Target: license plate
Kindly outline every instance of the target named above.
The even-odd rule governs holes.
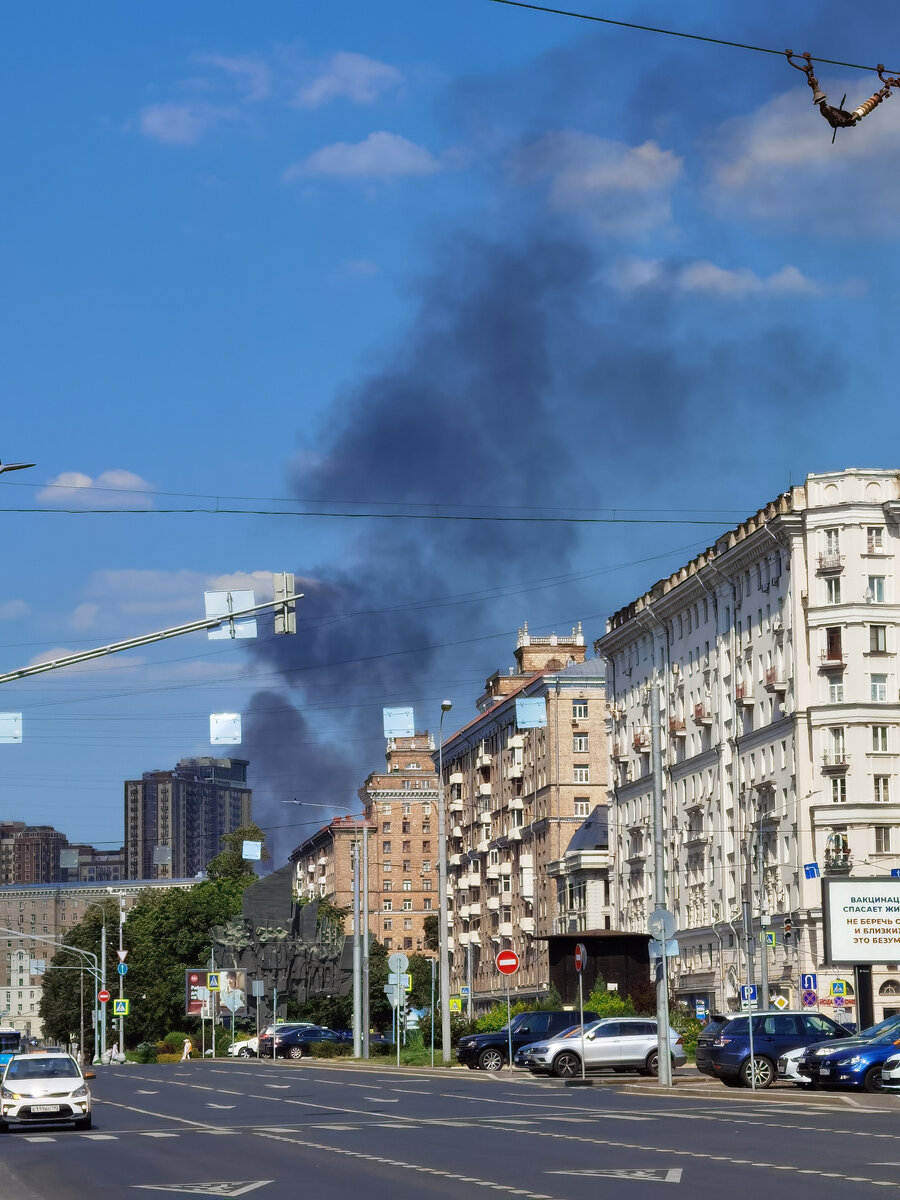
[[[31,1105],[31,1113],[58,1113],[60,1110],[60,1105]]]
[[[822,1068],[819,1073],[821,1077],[828,1076],[832,1073],[830,1068]]]

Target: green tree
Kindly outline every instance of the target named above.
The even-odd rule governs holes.
[[[263,842],[262,861],[270,860],[270,854],[264,843],[264,833],[256,824],[252,823],[223,836],[221,840],[225,843],[225,848],[207,864],[207,878],[212,881],[225,880],[233,880],[241,883],[245,887],[255,882],[257,878],[252,862],[244,859],[242,853],[244,840]]]
[[[589,994],[584,999],[585,1010],[595,1012],[601,1017],[635,1016],[635,1007],[630,996],[621,996],[617,990],[609,991],[602,975],[598,975],[593,987]]]
[[[438,953],[440,949],[439,924],[439,917],[436,913],[425,917],[423,923],[425,948],[433,952]]]
[[[78,1037],[80,1022],[82,971],[70,968],[84,967],[84,1006],[86,1017],[85,1050],[94,1053],[91,1025],[94,1000],[98,987],[95,979],[86,968],[94,964],[82,956],[69,950],[62,950],[51,959],[44,977],[40,1010],[45,1037],[62,1042]],[[96,954],[100,963],[101,931],[105,922],[110,959],[115,960],[113,948],[118,945],[119,900],[111,897],[96,905],[91,905],[81,923],[68,931],[64,938],[68,944]]]

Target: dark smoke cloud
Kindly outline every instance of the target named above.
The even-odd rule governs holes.
[[[374,503],[458,506],[485,512],[528,506],[539,512],[600,507],[702,506],[708,479],[743,468],[755,505],[767,500],[752,478],[762,443],[747,430],[762,428],[770,455],[772,420],[794,412],[801,427],[813,402],[798,400],[797,379],[819,379],[818,404],[842,384],[840,365],[828,347],[778,321],[739,328],[710,320],[710,301],[647,291],[623,296],[605,282],[618,250],[522,201],[502,230],[479,235],[461,228],[432,245],[410,324],[376,369],[334,399],[323,437],[292,486],[303,500],[358,498]],[[298,636],[261,642],[250,651],[282,674],[284,695],[258,694],[251,703],[245,744],[253,763],[259,823],[275,825],[286,812],[277,801],[295,795],[348,812],[365,775],[382,764],[381,705],[415,703],[420,728],[436,723],[443,677],[464,665],[476,677],[512,660],[510,639],[442,650],[440,646],[535,619],[532,597],[424,608],[423,601],[516,580],[557,575],[660,549],[659,538],[645,532],[584,534],[566,525],[368,521],[332,562],[293,564],[306,596],[298,608]],[[542,593],[542,613],[573,617],[605,610],[594,585]],[[518,130],[520,143],[550,128],[557,113],[551,103],[540,121],[532,107]],[[332,738],[313,732],[302,711],[329,708]],[[504,142],[517,121],[506,110],[506,128],[487,130],[485,141]],[[586,91],[577,71],[569,75],[568,108]],[[453,715],[455,725],[473,716],[469,688]],[[555,52],[549,96],[557,89],[566,54]],[[485,95],[494,84],[467,82],[468,96]],[[569,57],[587,77],[583,46]],[[642,567],[633,576],[641,590],[652,581]],[[628,590],[607,601],[606,612],[631,597]],[[603,630],[599,619],[585,632],[589,640]],[[680,530],[665,544],[688,540]]]

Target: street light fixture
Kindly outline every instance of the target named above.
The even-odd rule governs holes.
[[[37,464],[19,463],[0,463],[0,474],[13,471],[34,467]]]
[[[442,754],[442,729],[444,716],[452,707],[451,700],[443,700],[441,704],[441,713],[439,723],[438,754],[439,762],[438,824],[439,842],[439,911],[440,929],[439,933],[441,1026],[442,1034],[442,1059],[445,1065],[450,1064],[450,1022],[449,999],[449,948],[447,880],[447,847],[445,797]],[[432,1012],[432,1024],[435,1017]]]

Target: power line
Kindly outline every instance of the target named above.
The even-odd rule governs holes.
[[[518,8],[525,9],[639,31],[654,33],[777,56],[784,58],[786,50],[766,47],[704,35],[657,27],[579,12],[555,8],[527,2],[523,0],[488,0],[492,2]],[[820,57],[813,54],[813,59],[819,63],[870,72],[878,72],[879,67]],[[898,74],[894,70],[889,74]]]

